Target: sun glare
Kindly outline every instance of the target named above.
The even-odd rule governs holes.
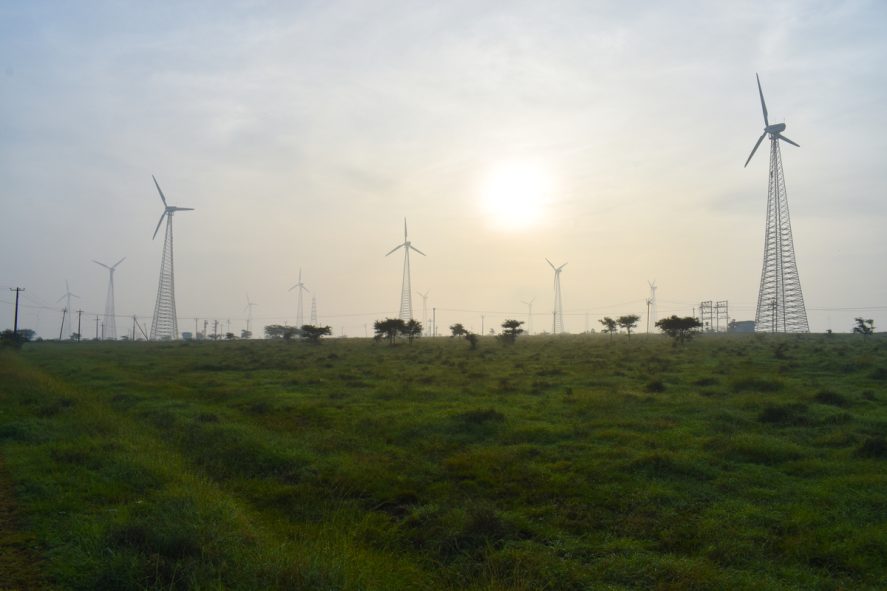
[[[485,179],[481,195],[481,206],[490,226],[498,230],[511,231],[528,229],[543,222],[546,214],[546,208],[552,190],[550,178],[543,167],[533,163],[521,162],[512,162],[494,167]]]

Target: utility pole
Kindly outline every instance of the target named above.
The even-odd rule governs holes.
[[[81,318],[82,310],[78,309],[77,314],[78,312],[78,322],[77,337],[77,341],[80,342],[81,338]]]
[[[436,338],[436,307],[433,307],[432,328],[432,336]]]
[[[485,318],[483,314],[481,317],[482,322],[481,327],[481,335],[484,335],[484,326]]]
[[[59,337],[59,341],[61,341],[64,327],[64,323],[66,315],[67,310],[66,306],[64,309],[63,307],[63,314],[60,328]]]
[[[651,299],[647,298],[646,301],[647,310],[646,319],[646,330],[647,334],[649,334],[650,328],[650,311]]]
[[[16,293],[15,301],[14,324],[13,334],[17,335],[18,320],[19,300],[19,296],[20,292],[26,290],[23,288],[17,287],[15,288],[10,288],[10,291],[15,291]]]
[[[95,338],[97,342],[99,339],[99,316],[96,316],[96,334]]]
[[[199,318],[195,317],[195,324],[194,339],[197,340],[199,332],[198,329],[198,319]]]
[[[134,342],[136,339],[135,331],[136,317],[137,316],[133,315],[132,335],[132,341]]]

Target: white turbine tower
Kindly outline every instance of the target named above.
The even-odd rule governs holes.
[[[126,256],[110,266],[95,260],[93,262],[105,268],[109,271],[109,280],[106,298],[104,317],[103,319],[104,327],[102,333],[102,338],[114,340],[117,338],[116,329],[115,303],[114,288],[114,274],[116,267],[126,259]]]
[[[404,242],[395,247],[385,255],[386,257],[393,253],[399,249],[404,247],[404,257],[403,274],[399,318],[407,322],[412,319],[412,305],[410,279],[410,265],[409,260],[410,249],[426,257],[426,255],[411,244],[408,238],[406,217],[404,219]]]
[[[533,302],[535,301],[535,297],[529,301],[525,301],[521,300],[522,303],[528,305],[528,313],[527,332],[528,336],[532,334],[532,323],[533,315],[532,310]]]
[[[554,271],[554,299],[553,322],[553,334],[564,333],[562,300],[561,294],[560,275],[567,262],[557,267],[546,258],[545,259]]]
[[[648,281],[648,283],[650,290],[650,295],[647,301],[648,310],[647,319],[647,332],[649,333],[651,326],[655,327],[657,317],[656,306],[656,291],[657,287],[654,279],[652,282]]]
[[[253,309],[257,304],[251,301],[248,292],[246,296],[247,303],[244,309],[248,313],[246,327],[246,331],[251,334],[251,325],[253,314]]]
[[[66,293],[59,298],[56,302],[61,302],[62,300],[66,300],[66,306],[65,308],[66,312],[64,318],[63,330],[66,338],[73,334],[71,328],[71,313],[72,315],[71,300],[72,297],[79,299],[79,296],[70,292],[68,281],[66,278]]]
[[[300,267],[298,282],[289,289],[288,291],[298,288],[296,326],[299,330],[304,325],[303,316],[303,291],[310,292],[302,281],[302,271]]]
[[[173,243],[173,214],[178,211],[192,211],[193,208],[180,207],[168,205],[164,195],[154,176],[151,175],[164,206],[164,210],[155,229],[152,240],[155,238],[162,222],[166,218],[166,227],[160,275],[156,300],[150,334],[152,340],[178,339],[177,319],[175,301],[174,272]]]
[[[422,299],[422,312],[423,333],[424,333],[429,320],[427,316],[427,300],[430,290],[426,290],[424,294],[420,292],[416,292]]]

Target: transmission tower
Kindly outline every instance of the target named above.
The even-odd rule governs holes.
[[[316,296],[312,295],[311,307],[310,314],[310,324],[313,326],[318,326],[318,320],[316,300]]]

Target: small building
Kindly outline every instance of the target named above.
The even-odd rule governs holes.
[[[733,333],[755,333],[755,321],[751,320],[741,321],[732,320],[728,325],[728,332]]]

